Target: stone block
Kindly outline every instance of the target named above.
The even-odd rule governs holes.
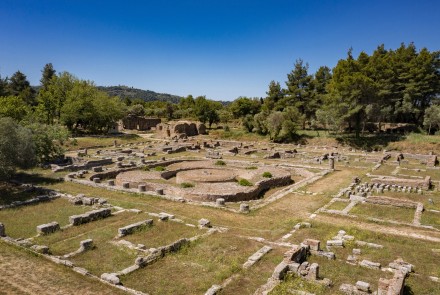
[[[101,279],[106,281],[110,283],[116,285],[121,285],[119,277],[114,273],[104,273],[101,275]]]
[[[241,203],[240,206],[240,212],[245,213],[249,213],[250,211],[249,204],[245,203]]]
[[[203,228],[207,228],[211,227],[210,221],[207,219],[203,218],[198,221],[199,226]]]
[[[4,237],[6,236],[5,227],[3,223],[0,223],[0,237]]]
[[[317,251],[321,250],[320,249],[320,241],[318,240],[311,239],[308,239],[304,240],[303,244],[308,245],[310,248],[310,250]]]
[[[352,254],[355,255],[360,255],[361,253],[361,249],[354,248],[352,251]]]
[[[115,185],[115,181],[113,180],[108,180],[108,185],[110,186],[114,186]]]
[[[30,248],[33,250],[39,253],[44,254],[49,254],[49,247],[44,245],[34,245]]]
[[[138,185],[138,188],[139,192],[145,192],[146,190],[146,185],[145,184],[142,184]]]
[[[152,219],[148,219],[148,220],[141,221],[133,224],[128,225],[124,227],[118,229],[118,237],[122,237],[131,234],[136,231],[141,229],[142,228],[147,226],[151,226],[153,224],[153,220]]]
[[[283,280],[286,274],[289,269],[289,265],[285,262],[284,261],[277,265],[272,275],[272,278],[278,280]]]
[[[58,223],[58,222],[53,221],[55,222],[53,222],[46,224],[38,225],[37,228],[37,233],[39,234],[43,234],[43,235],[52,233],[56,231],[60,230],[60,227]]]
[[[359,264],[360,266],[365,267],[370,269],[374,269],[379,270],[381,268],[381,264],[379,263],[374,262],[367,260],[362,260]]]
[[[92,171],[95,172],[102,172],[103,171],[103,167],[101,166],[95,166],[97,167],[92,167]]]
[[[364,292],[370,292],[370,284],[366,282],[361,281],[357,281],[355,286],[356,286],[357,289]]]
[[[128,182],[124,182],[123,181],[122,186],[124,189],[129,189],[130,187],[130,183]]]
[[[309,268],[307,276],[307,279],[312,280],[318,280],[319,276],[319,264],[316,263],[312,263]]]
[[[216,199],[216,205],[219,206],[225,206],[225,199],[221,198],[217,198],[219,199]]]
[[[93,182],[96,183],[101,183],[101,179],[99,177],[95,177],[94,179],[93,177]]]
[[[327,244],[328,247],[343,247],[344,245],[344,241],[342,240],[328,240],[326,244]]]
[[[219,285],[213,285],[210,287],[211,288],[207,290],[204,295],[215,295],[219,293],[221,291],[222,287]]]
[[[80,251],[86,251],[92,249],[93,249],[94,245],[93,244],[93,240],[91,239],[87,239],[80,242]]]

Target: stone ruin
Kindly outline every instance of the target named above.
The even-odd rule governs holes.
[[[133,130],[146,131],[156,127],[157,125],[161,123],[161,119],[159,118],[155,118],[145,117],[141,116],[129,115],[122,120],[122,125],[124,129]]]
[[[179,139],[186,138],[190,136],[195,136],[201,134],[206,134],[206,127],[203,123],[186,121],[178,121],[176,122],[161,123],[156,126],[156,133],[158,137],[165,138]]]
[[[100,209],[87,212],[83,214],[70,216],[69,219],[70,224],[74,225],[75,226],[93,221],[109,217],[111,214],[111,209],[109,208],[104,208]]]

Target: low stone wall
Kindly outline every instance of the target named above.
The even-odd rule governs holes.
[[[122,237],[131,234],[137,230],[147,226],[151,226],[153,224],[153,220],[152,219],[148,219],[148,220],[141,221],[133,224],[128,225],[124,227],[118,229],[118,237]]]
[[[51,169],[55,172],[70,171],[86,170],[98,166],[109,165],[113,163],[113,161],[110,157],[105,159],[95,160],[88,161],[80,164],[76,164],[64,166],[55,166]]]
[[[100,209],[87,212],[83,214],[70,216],[69,219],[70,224],[74,225],[75,226],[93,221],[109,217],[111,214],[111,209],[109,208],[104,208]]]
[[[374,178],[370,181],[373,183],[388,185],[392,185],[407,186],[415,187],[427,190],[431,187],[431,177],[426,175],[425,179],[421,180],[417,179],[406,179],[402,178],[384,177]]]
[[[381,196],[370,196],[365,199],[365,202],[373,204],[383,205],[387,205],[391,206],[409,208],[413,209],[417,208],[418,204],[419,203],[407,200],[393,198]]]
[[[0,210],[4,209],[17,207],[22,206],[33,205],[42,202],[46,202],[60,197],[57,195],[42,195],[23,201],[15,201],[8,205],[6,205],[0,206]]]
[[[39,225],[36,227],[38,235],[44,235],[53,233],[61,229],[58,223],[58,222],[53,221],[55,222],[53,222],[46,224]]]

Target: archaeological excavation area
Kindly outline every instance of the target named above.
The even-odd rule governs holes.
[[[181,123],[179,127],[162,124],[156,135],[136,142],[121,143],[116,140],[112,145],[91,147],[68,152],[65,162],[35,172],[13,188],[23,197],[0,204],[0,293],[13,294],[51,293],[70,294],[376,294],[380,295],[415,294],[440,294],[440,168],[436,154],[419,154],[394,151],[367,152],[346,146],[283,144],[221,140],[206,136],[204,126]]]

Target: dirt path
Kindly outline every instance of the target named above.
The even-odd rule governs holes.
[[[55,294],[59,295],[74,294],[124,294],[123,292],[96,281],[87,278],[73,272],[61,266],[53,264],[43,258],[32,255],[31,254],[0,241],[0,294]]]

